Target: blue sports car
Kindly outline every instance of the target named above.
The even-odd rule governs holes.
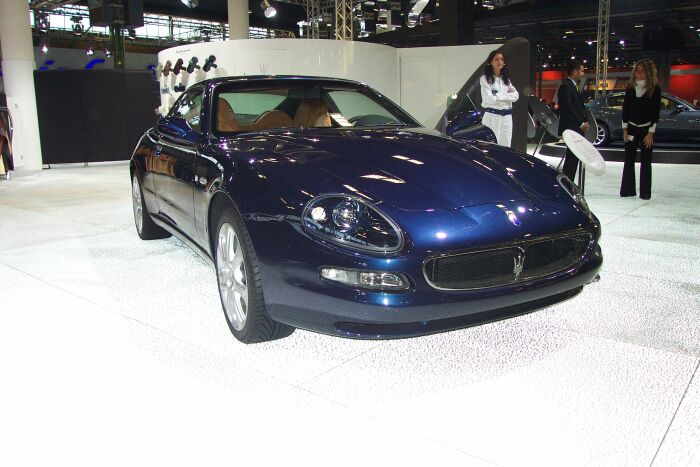
[[[182,94],[167,115],[141,137],[130,162],[135,227],[141,239],[158,239],[174,234],[215,265],[223,311],[232,334],[244,343],[257,342],[289,335],[296,327],[353,338],[390,338],[433,333],[522,314],[574,296],[596,277],[603,260],[599,246],[600,224],[573,183],[545,163],[516,151],[482,141],[461,139],[424,128],[398,106],[365,84],[339,79],[264,76],[214,79],[197,83]]]

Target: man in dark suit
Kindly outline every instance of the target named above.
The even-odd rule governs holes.
[[[579,92],[577,83],[584,75],[584,67],[582,63],[578,61],[572,61],[567,68],[568,77],[559,87],[557,94],[559,109],[559,122],[558,133],[560,137],[567,128],[576,131],[582,135],[588,130],[589,125],[585,110],[584,102]],[[567,148],[565,159],[562,172],[573,181],[576,173],[577,166],[579,161],[573,153]]]

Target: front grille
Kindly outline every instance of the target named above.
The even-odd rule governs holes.
[[[593,237],[588,233],[577,233],[555,237],[538,238],[465,253],[429,258],[424,265],[424,275],[429,284],[435,288],[449,290],[460,290],[495,287],[521,282],[553,274],[573,266],[583,258]]]

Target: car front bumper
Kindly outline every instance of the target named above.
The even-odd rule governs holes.
[[[409,291],[385,293],[354,289],[319,279],[317,265],[299,262],[283,263],[262,263],[261,267],[267,312],[272,319],[296,327],[324,333],[359,339],[377,339],[396,338],[428,334],[471,326],[530,312],[562,301],[574,296],[597,276],[603,260],[598,242],[580,264],[575,267],[541,279],[495,288],[466,291],[438,291],[427,286],[414,276],[417,285]]]

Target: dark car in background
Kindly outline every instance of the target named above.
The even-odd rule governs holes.
[[[689,102],[667,93],[662,93],[660,115],[655,136],[655,143],[673,143],[690,144],[700,146],[700,109]],[[622,109],[625,93],[619,92],[595,99],[586,104],[594,116],[598,124],[598,135],[594,144],[598,146],[606,146],[614,142],[622,142]]]
[[[215,266],[224,314],[232,334],[245,343],[282,337],[297,327],[354,338],[391,338],[444,331],[528,312],[572,297],[596,277],[601,264],[600,224],[573,183],[546,163],[511,149],[480,141],[463,141],[425,128],[395,104],[363,83],[327,78],[250,76],[239,78],[219,78],[194,84],[138,143],[130,163],[133,208],[137,233],[143,239],[163,238],[174,234]],[[319,118],[309,110],[322,107],[328,112]]]

